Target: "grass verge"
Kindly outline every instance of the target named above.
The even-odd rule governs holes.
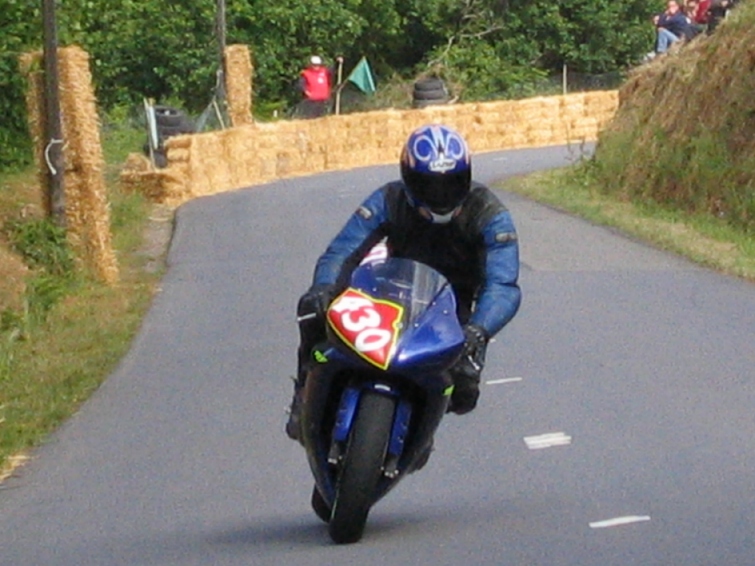
[[[0,218],[5,238],[0,247],[11,248],[25,259],[28,271],[25,275],[25,292],[17,304],[2,304],[0,324],[0,482],[26,460],[28,452],[75,412],[113,370],[127,351],[145,313],[161,276],[161,270],[153,267],[161,264],[169,235],[171,215],[163,212],[161,221],[154,220],[155,208],[139,195],[121,193],[117,185],[117,172],[127,153],[138,149],[144,135],[139,131],[108,126],[103,133],[114,245],[119,261],[121,280],[116,286],[108,286],[92,281],[65,264],[65,242],[50,236],[41,216],[40,193],[33,169],[0,177]],[[162,224],[162,230],[152,230],[154,222]],[[5,282],[0,280],[0,292]]]
[[[680,254],[696,262],[728,274],[755,281],[755,237],[719,218],[706,214],[693,214],[665,207],[653,202],[631,202],[603,193],[593,180],[590,171],[590,161],[575,166],[509,179],[496,186],[579,216],[597,224],[615,227],[627,234],[660,248]]]

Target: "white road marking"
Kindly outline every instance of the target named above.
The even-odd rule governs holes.
[[[588,523],[590,527],[596,529],[601,528],[605,528],[623,525],[639,522],[650,521],[650,516],[626,516],[605,520]]]
[[[494,385],[510,383],[522,381],[523,377],[511,377],[513,378],[508,378],[498,379],[486,381],[486,385]]]
[[[572,437],[562,432],[557,432],[555,433],[551,433],[528,437],[525,437],[524,440],[528,448],[532,450],[541,449],[557,446],[568,445],[571,443]]]

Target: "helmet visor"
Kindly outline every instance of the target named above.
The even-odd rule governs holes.
[[[405,182],[413,199],[433,212],[440,215],[448,214],[460,205],[469,192],[470,177],[469,172],[465,172],[440,175],[432,175],[410,172],[405,176]]]

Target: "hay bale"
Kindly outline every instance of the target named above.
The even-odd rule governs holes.
[[[64,178],[66,198],[66,219],[69,238],[73,243],[74,249],[86,265],[100,280],[112,284],[118,280],[118,268],[111,240],[109,206],[104,177],[104,160],[100,138],[100,127],[89,65],[89,55],[81,48],[74,46],[59,49],[60,92],[63,133],[66,144],[64,151],[66,164]]]
[[[225,81],[229,116],[233,126],[242,126],[252,123],[252,75],[253,71],[250,52],[247,45],[236,45],[226,46],[224,54],[226,74]]]

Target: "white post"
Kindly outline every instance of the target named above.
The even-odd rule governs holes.
[[[156,118],[152,101],[145,98],[144,101],[144,105],[148,131],[149,145],[149,156],[153,169],[155,166],[154,152],[159,148],[159,140],[156,122]]]

